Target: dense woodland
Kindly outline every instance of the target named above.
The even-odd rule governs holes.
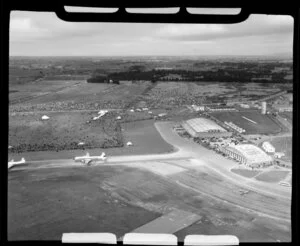
[[[76,57],[72,58],[24,58],[12,57],[10,61],[10,82],[15,83],[21,83],[38,79],[43,77],[64,78],[58,76],[69,76],[69,79],[79,75],[90,83],[119,83],[118,81],[126,80],[135,81],[133,80],[162,81],[200,81],[223,82],[243,82],[292,83],[292,78],[293,68],[291,59],[250,59],[244,58],[202,59],[194,60],[196,59],[163,58],[155,60],[150,57],[140,58],[102,58],[81,58]]]
[[[89,82],[103,83],[109,80],[117,81],[124,80],[145,80],[154,82],[157,81],[200,81],[223,82],[251,82],[282,83],[292,83],[292,76],[289,78],[286,77],[290,74],[287,69],[274,72],[274,65],[265,64],[263,67],[253,63],[249,64],[242,64],[242,66],[227,64],[221,68],[211,71],[198,71],[177,69],[167,70],[158,70],[154,69],[150,70],[140,69],[133,69],[131,68],[126,71],[117,72],[111,73],[106,76],[98,76],[96,71],[94,74],[88,81]]]

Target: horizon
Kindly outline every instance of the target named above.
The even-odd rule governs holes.
[[[109,57],[144,56],[229,56],[276,56],[280,54],[285,54],[292,57],[293,39],[293,20],[292,16],[262,15],[251,15],[246,21],[235,24],[192,24],[132,23],[86,23],[64,22],[53,13],[12,11],[10,22],[10,56],[43,56],[47,57],[60,56],[70,56],[74,57],[85,56]]]
[[[206,57],[288,57],[293,58],[292,54],[287,53],[285,54],[278,54],[258,55],[101,55],[52,55],[11,55],[8,57],[76,57],[78,58],[82,57],[103,58],[116,57],[114,58],[121,57],[182,57],[180,58],[189,57],[193,57],[197,58]]]

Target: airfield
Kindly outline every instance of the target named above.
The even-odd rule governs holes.
[[[114,232],[119,239],[125,233],[133,231],[144,232],[159,232],[174,233],[182,241],[185,235],[201,231],[204,234],[232,234],[238,236],[241,241],[289,241],[291,230],[290,220],[291,188],[243,177],[229,170],[237,165],[232,161],[216,155],[211,151],[178,136],[172,129],[172,122],[156,122],[155,127],[165,141],[172,144],[176,150],[172,153],[145,155],[112,156],[105,162],[96,163],[90,166],[86,166],[67,159],[56,160],[32,161],[27,164],[13,168],[9,173],[8,220],[9,238],[16,240],[28,239],[59,240],[63,232],[95,232],[99,231]]]
[[[289,242],[291,238],[291,187],[279,185],[282,180],[291,183],[291,169],[273,166],[260,170],[249,170],[203,146],[180,136],[172,127],[185,119],[198,117],[199,113],[193,112],[186,106],[193,104],[212,104],[219,98],[226,100],[239,96],[244,99],[276,93],[289,87],[286,83],[270,87],[256,83],[243,84],[231,83],[158,82],[154,84],[148,81],[129,82],[121,81],[119,85],[111,84],[90,84],[83,80],[52,80],[45,78],[40,81],[30,82],[25,85],[14,85],[10,87],[9,128],[9,159],[18,160],[25,156],[26,164],[14,167],[8,172],[8,240],[60,240],[63,232],[108,232],[115,233],[119,239],[127,232],[147,232],[174,233],[181,242],[187,234],[235,234],[241,242]],[[291,132],[271,115],[263,115],[257,110],[245,110],[241,112],[215,112],[209,114],[221,121],[230,120],[246,128],[249,139],[259,145],[264,138],[268,140],[286,154],[284,161],[291,162]],[[84,155],[87,151],[92,155],[99,155],[104,151],[108,157],[106,161],[93,162],[90,166],[72,161],[74,157]],[[100,109],[107,109],[109,113],[98,120],[92,121]],[[286,112],[281,114],[291,123],[291,115]],[[263,138],[259,140],[252,140],[255,135]],[[45,121],[40,119],[46,114],[49,118]],[[132,142],[134,146],[125,146],[128,141]],[[79,146],[78,142],[84,142],[84,146]]]

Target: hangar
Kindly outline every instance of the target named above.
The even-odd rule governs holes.
[[[205,118],[196,118],[185,121],[182,125],[187,132],[193,137],[216,137],[227,136],[231,136],[232,133],[223,128],[213,121],[209,119]]]
[[[267,155],[263,150],[256,146],[252,144],[241,144],[239,145],[235,145],[228,147],[222,148],[221,150],[232,158],[250,167],[257,167],[261,165],[265,165],[272,164],[273,160],[271,156]]]

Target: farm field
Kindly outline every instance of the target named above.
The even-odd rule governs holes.
[[[42,120],[43,113],[19,114],[9,117],[9,145],[13,146],[12,152],[34,151],[49,150],[55,151],[80,148],[78,146],[78,142],[84,142],[86,147],[92,148],[101,147],[121,147],[123,144],[120,124],[113,119],[106,116],[96,121],[91,121],[92,118],[97,114],[89,112],[81,113],[77,112],[61,113],[48,113],[47,115],[51,118],[47,120]]]
[[[40,81],[36,81],[25,83],[27,84],[18,85],[10,84],[9,87],[10,91],[14,92],[9,94],[9,98],[10,104],[13,104],[25,102],[38,98],[42,98],[50,94],[55,94],[70,88],[77,86],[84,81],[80,80],[45,80],[38,80]]]
[[[47,110],[45,111],[84,109],[91,109],[98,110],[104,108],[124,108],[131,101],[145,90],[150,84],[150,82],[129,85],[101,84],[87,83],[84,81],[73,81],[68,80],[62,81],[51,80],[47,81],[40,81],[38,86],[35,84],[23,86],[13,89],[19,92],[12,93],[11,99],[18,103],[18,100],[27,100],[24,104],[20,105],[20,104],[10,106],[10,111],[31,111],[40,110],[38,111]]]
[[[24,69],[15,67],[13,68],[10,67],[9,70],[9,81],[11,85],[20,85],[25,84],[29,82],[37,79],[42,76],[41,70],[39,69]]]
[[[262,173],[254,178],[260,181],[268,182],[273,183],[277,183],[281,181],[286,177],[289,172],[290,171],[267,171]]]
[[[157,84],[151,91],[147,93],[146,98],[149,107],[160,108],[170,107],[175,106],[180,106],[188,104],[200,104],[205,102],[207,97],[222,95],[230,92],[237,91],[233,88],[228,89],[226,85],[221,83],[193,82],[188,81],[186,82],[157,82]]]
[[[254,170],[242,169],[234,168],[230,170],[232,171],[232,172],[240,175],[247,178],[251,178],[259,174],[260,173],[262,172]]]
[[[219,120],[223,122],[227,121],[232,122],[238,126],[241,127],[246,130],[245,134],[273,134],[280,133],[281,131],[281,126],[276,122],[268,115],[263,115],[259,113],[261,112],[255,111],[250,111],[246,112],[218,112],[210,113]],[[252,121],[256,122],[256,124],[252,122],[250,122]],[[248,119],[252,120],[251,121],[247,120]]]
[[[267,85],[259,83],[247,83],[243,84],[231,82],[226,83],[208,82],[194,82],[190,81],[180,82],[169,82],[159,81],[154,88],[147,93],[146,97],[147,105],[150,107],[154,107],[171,108],[175,106],[180,106],[187,105],[219,102],[223,100],[238,98],[249,99],[258,99],[264,96],[275,93],[286,87],[285,85],[277,84],[271,84]]]
[[[281,152],[285,153],[285,156],[281,159],[288,161],[292,161],[292,137],[275,137],[277,138],[273,138],[270,142],[275,148],[276,152]]]

